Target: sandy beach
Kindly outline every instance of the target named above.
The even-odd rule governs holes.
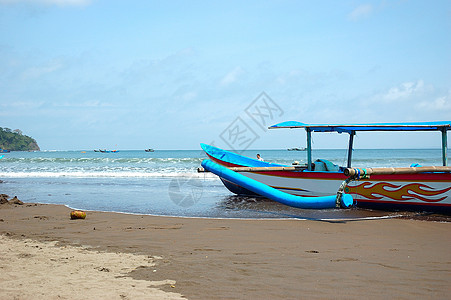
[[[85,220],[70,220],[71,209],[64,206],[26,203],[21,205],[7,203],[0,206],[0,299],[70,299],[75,297],[97,299],[295,299],[304,298],[327,299],[387,298],[406,299],[448,299],[451,291],[451,223],[401,219],[387,219],[341,222],[330,222],[307,220],[255,220],[209,219],[162,217],[88,211]]]

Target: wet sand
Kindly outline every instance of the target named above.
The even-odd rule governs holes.
[[[70,220],[70,208],[56,205],[31,204],[15,205],[7,203],[0,206],[0,299],[9,299],[71,299],[76,294],[80,297],[118,299],[157,299],[185,297],[189,299],[292,299],[306,298],[329,299],[385,298],[408,299],[414,298],[431,299],[448,299],[451,291],[451,223],[401,219],[389,219],[341,222],[330,222],[307,220],[246,220],[179,218],[161,217],[87,211],[87,218],[83,220]]]

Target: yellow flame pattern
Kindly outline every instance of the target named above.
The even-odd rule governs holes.
[[[384,182],[375,183],[369,182],[363,182],[362,184],[355,186],[348,186],[350,194],[356,194],[364,197],[368,199],[372,199],[377,200],[386,197],[396,201],[419,200],[426,202],[438,202],[447,198],[447,195],[437,199],[435,197],[445,193],[451,190],[451,187],[440,190],[435,189],[424,184],[414,183],[402,186]],[[434,196],[434,198],[429,197]]]

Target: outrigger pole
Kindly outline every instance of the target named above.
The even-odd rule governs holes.
[[[443,166],[447,166],[447,129],[446,127],[442,127],[441,129],[442,135],[442,154]]]
[[[349,168],[351,167],[352,155],[353,143],[354,137],[356,133],[354,130],[352,131],[350,131],[349,134],[350,135],[349,140],[348,153],[347,168]]]
[[[305,128],[305,129],[307,133],[307,160],[308,158],[307,169],[310,171],[312,171],[312,151],[311,134],[311,129],[309,128]]]
[[[344,171],[344,175],[349,177],[353,177],[356,179],[363,179],[368,177],[372,175],[382,175],[405,174],[415,174],[429,172],[451,172],[451,167],[445,166],[426,166],[424,167],[396,167],[398,168],[393,167],[373,168],[346,168]]]
[[[356,176],[360,179],[372,175],[381,175],[404,174],[413,174],[429,172],[451,172],[451,167],[447,166],[426,166],[422,167],[393,167],[371,168],[348,168],[344,169],[345,176]],[[296,166],[276,167],[226,167],[230,170],[236,172],[269,172],[292,171],[302,171],[306,169],[306,166],[297,165]],[[209,172],[209,171],[201,167],[200,166],[197,170],[198,173]]]

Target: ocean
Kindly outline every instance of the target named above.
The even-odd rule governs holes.
[[[200,150],[157,150],[153,153],[142,150],[122,150],[116,153],[104,153],[80,150],[70,151],[10,152],[0,162],[0,194],[7,194],[11,197],[16,196],[24,202],[62,204],[74,209],[168,216],[217,218],[288,218],[332,220],[360,218],[389,217],[400,212],[383,212],[359,209],[343,210],[304,210],[285,206],[266,199],[235,196],[228,191],[217,177],[210,173],[197,173],[197,169],[206,155]],[[353,167],[405,167],[415,163],[426,166],[431,165],[441,165],[441,149],[391,149],[363,150],[355,149],[353,153]],[[295,161],[306,163],[306,151],[270,150],[245,150],[240,154],[254,158],[259,152],[266,161],[290,165]],[[345,165],[347,156],[346,150],[327,150],[313,150],[313,159],[324,158],[340,165]]]

